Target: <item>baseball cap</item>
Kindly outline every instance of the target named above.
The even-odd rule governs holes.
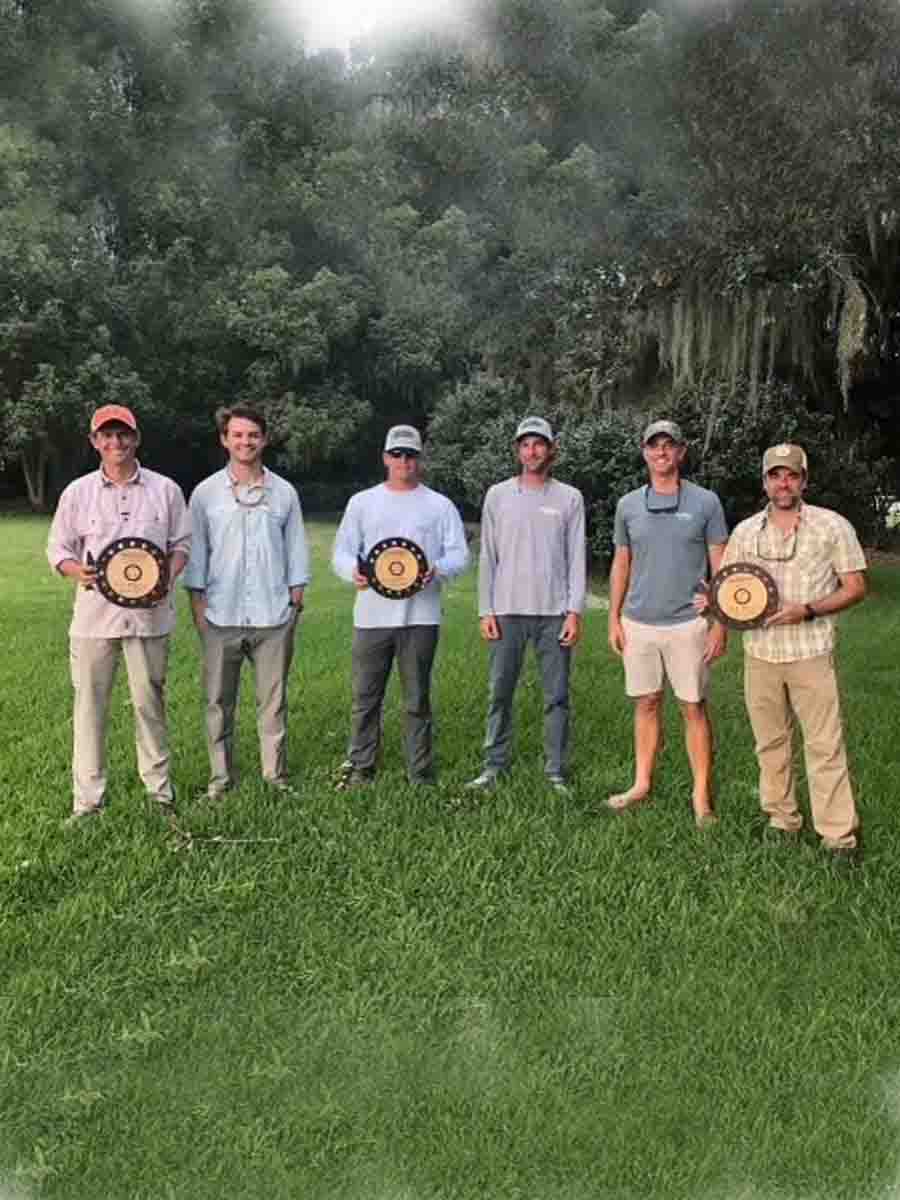
[[[680,426],[675,422],[668,420],[659,420],[650,423],[644,430],[641,439],[642,447],[655,436],[662,434],[669,436],[674,443],[683,444],[685,439]]]
[[[554,437],[551,426],[545,419],[537,417],[526,417],[520,421],[513,440],[517,441],[523,437],[530,435],[542,437],[552,444]]]
[[[121,405],[109,404],[100,407],[93,413],[90,424],[90,433],[95,432],[107,423],[119,422],[136,431],[138,427],[136,419],[131,410]]]
[[[390,428],[387,433],[384,448],[385,452],[403,449],[421,454],[423,447],[421,435],[417,429],[408,425],[398,425]]]
[[[803,448],[797,445],[784,443],[771,447],[765,451],[762,462],[762,473],[764,477],[770,471],[779,467],[785,467],[796,472],[808,473],[807,457]]]

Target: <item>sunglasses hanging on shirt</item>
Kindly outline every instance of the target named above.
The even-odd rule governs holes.
[[[679,484],[677,493],[673,494],[656,493],[647,484],[644,489],[645,508],[647,512],[654,515],[677,513],[680,506],[681,492],[681,485]]]

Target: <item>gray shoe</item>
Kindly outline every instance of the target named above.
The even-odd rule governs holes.
[[[374,782],[374,771],[351,767],[349,770],[343,770],[335,785],[337,791],[349,791],[371,786]]]
[[[485,791],[494,789],[498,784],[500,777],[500,772],[490,769],[486,769],[465,785],[465,789],[471,791]]]
[[[571,789],[562,775],[558,774],[551,774],[547,776],[547,783],[560,795],[571,795]]]

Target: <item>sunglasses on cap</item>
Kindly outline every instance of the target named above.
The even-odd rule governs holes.
[[[406,458],[415,459],[419,458],[419,452],[411,449],[393,449],[386,452],[390,457],[396,459]]]

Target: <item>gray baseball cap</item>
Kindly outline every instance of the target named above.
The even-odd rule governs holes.
[[[663,434],[671,438],[673,442],[684,445],[685,439],[679,424],[669,420],[658,420],[651,423],[644,429],[641,440],[641,446],[645,445],[655,436]]]
[[[555,440],[551,426],[545,419],[538,417],[526,417],[520,421],[515,434],[515,441],[529,435],[542,437],[551,443]]]
[[[421,435],[417,429],[408,425],[398,425],[390,428],[387,433],[384,448],[385,453],[395,450],[406,450],[422,454],[423,446]]]

